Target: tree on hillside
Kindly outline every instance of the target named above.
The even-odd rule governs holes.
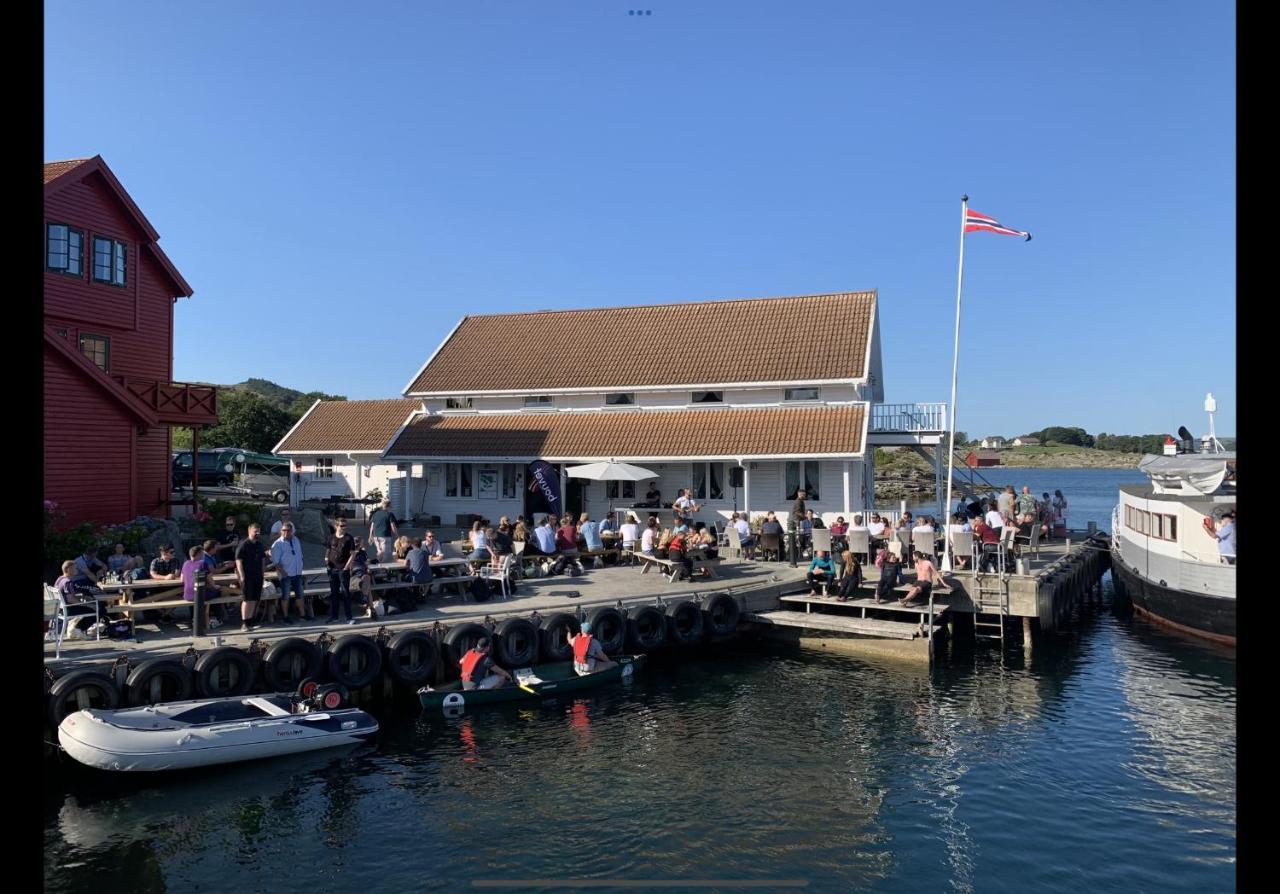
[[[1102,449],[1126,453],[1144,453],[1161,454],[1167,434],[1128,435],[1115,435],[1102,432],[1095,438],[1095,445],[1098,449]]]
[[[234,390],[221,390],[219,396],[219,424],[202,430],[200,440],[202,449],[218,447],[238,447],[257,452],[269,452],[295,422],[297,417],[254,392]],[[190,428],[174,428],[173,444],[176,449],[190,449],[192,441]]]

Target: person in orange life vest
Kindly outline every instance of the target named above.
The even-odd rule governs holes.
[[[484,690],[496,688],[502,685],[504,680],[509,682],[512,678],[509,672],[493,663],[490,656],[491,646],[489,638],[480,638],[473,647],[464,654],[460,662],[462,688],[467,691],[478,689]]]
[[[570,629],[567,639],[573,650],[573,668],[578,675],[585,675],[617,666],[617,663],[608,658],[599,642],[592,636],[590,623],[584,621],[581,626],[581,631],[576,637]]]

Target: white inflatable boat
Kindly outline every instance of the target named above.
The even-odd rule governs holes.
[[[85,709],[68,715],[59,726],[58,737],[62,748],[77,761],[95,768],[122,771],[155,771],[180,769],[278,756],[359,743],[374,738],[379,728],[376,719],[358,708],[340,708],[343,699],[338,692],[324,691],[304,701],[288,695],[270,695],[185,701],[116,710]]]

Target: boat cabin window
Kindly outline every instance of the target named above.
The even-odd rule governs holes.
[[[172,719],[179,722],[193,724],[202,724],[259,719],[269,715],[256,706],[236,700],[194,707],[172,717]]]

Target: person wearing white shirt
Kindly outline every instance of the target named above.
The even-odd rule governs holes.
[[[634,515],[628,514],[624,523],[620,526],[619,531],[623,549],[635,550],[636,542],[640,536],[640,531],[638,523]]]
[[[293,524],[287,520],[281,525],[280,538],[273,543],[270,550],[271,562],[278,573],[279,601],[283,614],[282,620],[286,624],[292,624],[289,614],[291,599],[297,601],[300,619],[309,616],[306,609],[302,583],[303,561],[302,543],[294,535]]]
[[[861,514],[855,514],[853,517],[852,523],[849,528],[850,531],[871,530],[869,525],[863,523],[863,518]],[[881,530],[883,530],[883,525],[881,525]]]
[[[885,524],[878,515],[873,515],[866,526],[869,533],[872,538],[880,538],[884,535],[886,528]]]
[[[999,510],[995,508],[991,508],[985,515],[986,523],[992,528],[998,531],[1004,526],[1004,520]]]
[[[556,553],[555,532],[549,517],[544,517],[542,524],[534,530],[538,551],[546,555],[550,555]]]
[[[654,555],[655,550],[659,533],[657,520],[651,518],[641,537],[641,552],[647,555]]]

